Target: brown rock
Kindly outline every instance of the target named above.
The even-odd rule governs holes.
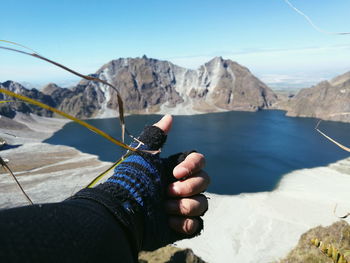
[[[321,252],[320,249],[315,246],[311,243],[311,240],[316,238],[321,241],[325,244],[329,244],[335,247],[342,252],[350,249],[350,226],[347,222],[343,221],[338,221],[330,226],[326,227],[319,226],[308,231],[301,236],[299,241],[296,247],[283,259],[278,262],[283,263],[305,263],[328,262],[333,262],[332,260]],[[346,260],[349,260],[348,256]]]
[[[196,70],[186,69],[175,65],[167,61],[162,61],[145,57],[139,58],[121,58],[110,62],[101,67],[93,76],[97,77],[110,83],[119,91],[123,99],[125,112],[130,113],[145,113],[166,112],[176,108],[177,112],[183,114],[195,111],[205,112],[226,111],[232,110],[253,111],[269,108],[277,99],[276,95],[263,83],[250,73],[248,69],[235,62],[218,57],[213,59]],[[41,92],[34,90],[29,91],[23,87],[17,88],[18,84],[2,84],[13,87],[20,93],[42,101],[63,111],[80,118],[87,118],[108,115],[108,110],[116,114],[118,107],[117,94],[115,90],[101,83],[83,80],[77,86],[70,89],[62,88],[52,83],[45,86]],[[13,108],[5,107],[0,112],[4,115],[13,117],[15,111],[21,111],[27,113],[31,112],[52,117],[51,113],[22,103],[22,107]]]
[[[12,118],[14,117],[17,111],[29,114],[29,113],[33,113],[42,116],[50,117],[54,114],[50,111],[42,108],[31,104],[25,103],[22,101],[12,97],[0,93],[0,100],[8,100],[17,101],[14,103],[0,103],[0,115]],[[50,96],[43,93],[35,89],[28,90],[20,84],[12,81],[7,81],[1,84],[0,82],[0,87],[19,94],[32,98],[48,105],[52,107],[56,107],[56,104]]]
[[[276,107],[283,110],[286,110],[288,116],[312,117],[329,120],[349,122],[350,120],[350,109],[350,71],[329,81],[324,81],[310,88],[300,90],[297,95],[284,102],[279,103]]]

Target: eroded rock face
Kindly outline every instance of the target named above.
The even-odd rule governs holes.
[[[350,109],[350,72],[349,72],[335,78],[330,81],[324,81],[310,88],[300,90],[296,96],[284,102],[278,103],[277,108],[286,110],[288,116],[313,117],[328,120],[332,120],[349,122],[350,120]]]
[[[42,116],[50,117],[54,114],[52,112],[37,106],[25,103],[22,101],[6,95],[1,93],[0,94],[0,100],[10,100],[16,102],[4,103],[0,103],[0,115],[7,116],[5,117],[13,118],[17,111],[25,113],[33,113]],[[3,83],[0,83],[0,87],[11,91],[34,99],[44,103],[52,107],[56,107],[57,105],[50,96],[43,93],[35,89],[28,90],[20,84],[12,81],[7,81]]]
[[[110,62],[101,67],[93,76],[97,77],[110,83],[118,89],[123,99],[125,111],[129,113],[159,113],[190,114],[198,112],[210,112],[234,110],[251,111],[268,108],[276,101],[277,97],[266,85],[250,73],[248,69],[235,62],[217,57],[202,66],[197,70],[186,69],[175,65],[167,61],[162,61],[145,57],[139,58],[121,58]],[[116,91],[103,84],[91,81],[82,80],[77,86],[71,89],[61,88],[54,84],[50,84],[44,87],[40,96],[46,96],[51,99],[49,103],[64,111],[80,118],[101,117],[110,117],[116,115],[118,106]],[[23,93],[28,91],[18,90]],[[38,98],[39,95],[32,94]]]
[[[175,110],[181,114],[195,112],[212,112],[228,110],[254,111],[270,107],[276,100],[276,95],[262,82],[250,73],[248,69],[230,60],[225,60],[220,57],[216,57],[196,70],[185,69],[169,62],[150,59],[144,56],[143,58],[123,58],[109,62],[97,72],[96,76],[109,82],[116,86],[124,100],[124,106],[127,112],[145,113],[150,112],[170,112]],[[86,87],[93,85],[103,93],[106,105],[101,105],[100,109],[117,109],[117,103],[116,92],[99,84],[93,84],[88,81],[83,81],[79,84]]]
[[[132,59],[128,58],[115,60],[103,66],[97,73],[98,76],[114,85],[119,90],[124,102],[124,107],[127,112],[157,112],[162,104],[167,103],[171,106],[174,106],[182,102],[183,100],[175,88],[175,81],[173,69],[174,65],[166,61],[160,61],[143,57],[144,58]],[[116,93],[112,88],[104,92],[106,95],[108,108],[117,109],[117,98]]]

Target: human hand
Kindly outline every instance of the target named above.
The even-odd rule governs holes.
[[[197,231],[200,226],[199,220],[195,217],[201,216],[208,210],[208,202],[206,197],[200,193],[207,189],[210,182],[210,178],[207,173],[202,170],[205,165],[205,156],[199,153],[193,152],[186,157],[185,160],[176,166],[173,171],[173,176],[178,180],[175,182],[170,184],[167,190],[167,194],[170,198],[166,201],[165,206],[166,212],[170,215],[168,224],[171,228],[177,232],[184,234],[191,235]],[[169,115],[165,115],[161,120],[154,125],[162,129],[167,134],[171,128],[172,122],[172,117]]]
[[[172,119],[171,115],[166,115],[157,123],[153,126],[146,126],[138,139],[143,143],[132,142],[131,147],[139,147],[138,152],[129,154],[114,170],[114,174],[103,183],[94,188],[107,194],[113,199],[112,204],[116,204],[115,208],[109,208],[134,238],[137,249],[152,250],[181,239],[195,236],[199,234],[203,226],[203,221],[198,217],[204,213],[208,206],[206,198],[198,193],[205,190],[209,182],[209,177],[201,170],[204,166],[204,156],[197,153],[184,153],[176,154],[164,159],[160,158],[160,154],[153,154],[147,151],[156,151],[161,148],[171,127]],[[109,200],[106,207],[110,207]]]

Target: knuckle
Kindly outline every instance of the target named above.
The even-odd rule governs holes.
[[[194,185],[190,183],[186,183],[188,184],[185,184],[185,192],[184,190],[185,194],[189,195],[193,193],[195,189],[194,190]]]
[[[193,207],[191,203],[186,200],[180,200],[179,205],[181,214],[187,216],[191,215],[192,210],[193,212]]]

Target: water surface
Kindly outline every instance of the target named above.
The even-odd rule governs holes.
[[[210,174],[212,181],[208,191],[222,194],[237,194],[245,192],[254,192],[269,191],[274,189],[283,175],[294,170],[327,165],[338,160],[348,157],[350,154],[338,148],[316,132],[314,128],[318,120],[311,118],[294,118],[286,117],[282,111],[260,111],[255,113],[245,112],[230,112],[188,116],[175,116],[173,126],[162,154],[164,156],[185,150],[195,149],[205,154],[207,161],[206,171]],[[44,142],[55,144],[61,144],[74,147],[83,152],[98,155],[102,161],[116,161],[124,151],[117,146],[75,123],[69,123]],[[350,124],[335,122],[322,122],[320,127],[330,135],[346,145],[350,145]],[[138,134],[145,125],[149,125],[159,120],[160,115],[135,115],[126,117],[127,127],[132,134]],[[88,122],[120,139],[119,123],[117,119],[95,119]]]

